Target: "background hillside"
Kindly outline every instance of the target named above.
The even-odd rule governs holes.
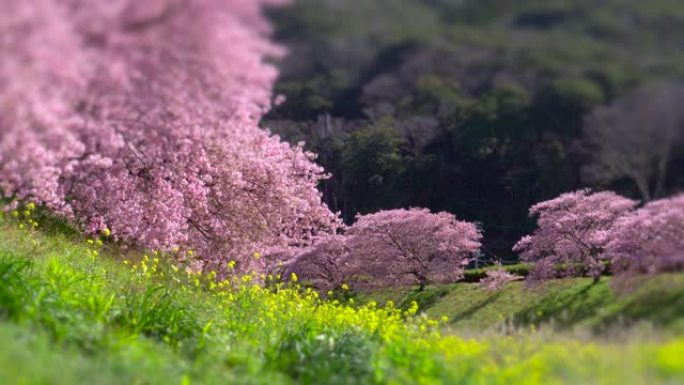
[[[652,197],[668,195],[684,188],[684,153],[681,140],[684,123],[677,101],[684,75],[684,3],[676,0],[607,0],[603,1],[529,0],[512,2],[503,0],[381,0],[377,1],[299,0],[294,6],[270,11],[278,41],[288,47],[291,54],[279,64],[281,75],[276,90],[287,99],[266,118],[263,124],[293,143],[304,139],[333,177],[322,185],[326,202],[349,222],[355,214],[406,206],[420,206],[456,213],[460,217],[484,224],[486,254],[507,257],[511,244],[534,227],[526,213],[531,204],[583,186],[606,187],[637,199],[645,196],[631,176],[592,168],[606,154],[647,154],[643,140],[621,143],[613,139],[608,146],[596,147],[596,125],[587,124],[588,117],[609,104],[632,127],[619,121],[607,124],[606,130],[623,127],[629,135],[612,133],[619,138],[631,135],[653,137],[660,127],[671,127],[676,133],[668,142],[666,172],[659,174],[656,169],[640,170],[645,188]],[[652,93],[638,90],[663,84],[671,88]],[[660,98],[673,103],[652,103],[661,108],[657,114],[647,101]]]

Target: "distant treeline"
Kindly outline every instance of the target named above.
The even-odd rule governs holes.
[[[512,244],[535,226],[526,213],[532,204],[581,187],[611,188],[625,195],[646,201],[684,188],[684,82],[684,3],[678,0],[602,0],[518,0],[385,0],[381,1],[299,0],[294,6],[269,11],[276,26],[276,38],[290,49],[290,55],[280,63],[282,74],[276,91],[287,98],[262,124],[292,142],[303,140],[333,176],[321,186],[328,205],[350,223],[355,214],[399,207],[418,206],[453,212],[462,218],[483,223],[486,251],[503,257]]]

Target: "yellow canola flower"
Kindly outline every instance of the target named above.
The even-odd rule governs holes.
[[[347,291],[351,288],[345,283],[341,285],[342,290]]]
[[[31,202],[27,204],[27,209],[30,211],[32,211],[36,209],[36,205],[32,202]]]
[[[253,257],[256,259],[258,259],[262,256],[261,255],[258,251],[253,253]]]
[[[102,234],[106,237],[110,237],[111,235],[111,230],[109,228],[105,228],[102,232]]]
[[[298,279],[297,275],[293,272],[292,274],[291,272],[291,281],[296,283],[298,280]]]

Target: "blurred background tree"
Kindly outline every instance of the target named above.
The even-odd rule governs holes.
[[[628,197],[648,199],[684,189],[684,150],[676,139],[684,129],[682,121],[666,117],[681,116],[682,97],[674,90],[684,78],[684,3],[679,0],[518,0],[298,0],[293,6],[270,11],[278,40],[290,48],[290,55],[279,64],[282,72],[276,91],[287,98],[262,123],[291,142],[304,140],[333,177],[321,186],[327,203],[349,223],[355,214],[408,206],[421,206],[456,213],[460,218],[483,223],[487,253],[506,257],[514,241],[535,227],[526,210],[533,204],[584,186],[611,188]],[[622,158],[632,160],[631,164],[648,163],[646,190],[627,172],[613,172],[605,166]],[[649,137],[648,142],[630,139]],[[654,138],[653,133],[669,133]]]

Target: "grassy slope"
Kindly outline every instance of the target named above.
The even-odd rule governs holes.
[[[462,283],[428,288],[425,293],[418,293],[411,288],[389,289],[375,293],[371,296],[381,304],[391,300],[400,305],[416,300],[427,314],[433,317],[447,316],[453,328],[459,330],[485,330],[503,326],[525,327],[531,325],[538,326],[547,325],[556,330],[580,329],[603,333],[634,325],[645,325],[672,333],[684,333],[684,274],[671,274],[652,277],[641,277],[634,282],[635,290],[627,292],[616,292],[612,286],[609,278],[604,278],[597,284],[593,284],[591,279],[582,278],[552,281],[536,287],[529,287],[523,282],[511,283],[499,292],[486,292],[473,283]]]
[[[529,384],[567,383],[638,384],[675,383],[684,377],[684,339],[659,336],[654,339],[622,342],[603,342],[532,332],[507,335],[483,333],[471,339],[437,333],[434,324],[419,317],[402,318],[401,313],[369,307],[355,308],[318,301],[313,295],[285,289],[275,293],[248,285],[236,285],[234,289],[218,290],[200,277],[176,273],[162,261],[123,265],[120,258],[94,255],[95,246],[61,236],[30,233],[0,221],[0,383],[45,384],[99,383],[176,384],[212,383],[277,384],[361,384],[365,383],[484,384],[524,383]],[[458,287],[428,311],[432,312],[441,305],[465,309],[481,300],[481,293],[461,294],[466,302],[456,305],[447,305],[450,296],[473,286]]]

